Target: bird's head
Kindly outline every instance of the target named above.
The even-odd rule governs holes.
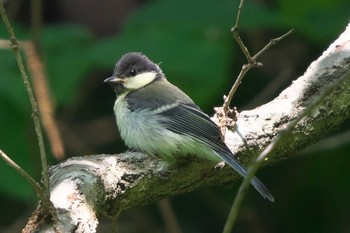
[[[162,71],[157,64],[154,63],[141,53],[134,52],[128,53],[122,56],[120,60],[116,64],[114,72],[112,76],[103,81],[112,85],[117,93],[117,94],[126,90],[136,90],[141,88],[151,83],[156,80],[164,77]]]

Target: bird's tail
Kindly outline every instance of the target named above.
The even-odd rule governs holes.
[[[242,176],[245,177],[247,176],[247,172],[245,168],[234,158],[230,154],[220,153],[220,157],[231,167]],[[253,186],[264,198],[270,200],[268,201],[274,202],[274,198],[270,192],[266,187],[258,178],[254,176],[251,180],[250,182]]]

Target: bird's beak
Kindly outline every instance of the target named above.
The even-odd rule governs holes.
[[[104,83],[114,84],[115,83],[125,83],[125,79],[117,77],[111,76],[113,77],[110,77],[104,80]]]

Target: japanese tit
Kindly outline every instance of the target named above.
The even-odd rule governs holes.
[[[116,93],[117,97],[114,107],[114,111],[118,128],[121,136],[125,143],[129,148],[149,154],[171,158],[178,156],[195,155],[201,158],[219,162],[224,161],[236,171],[245,178],[247,171],[235,158],[233,154],[223,141],[221,132],[217,125],[193,102],[191,98],[175,86],[168,82],[160,67],[142,54],[133,52],[123,55],[116,65],[112,76],[103,81],[112,85]],[[269,191],[258,178],[254,177],[250,182],[262,196],[273,202],[274,198]]]

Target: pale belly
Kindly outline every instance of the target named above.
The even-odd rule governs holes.
[[[179,156],[183,156],[194,155],[203,158],[216,161],[222,161],[210,148],[193,138],[177,134],[161,126],[162,118],[163,117],[151,112],[143,110],[141,111],[130,111],[126,105],[126,101],[121,101],[125,96],[119,96],[115,104],[114,109],[116,116],[117,125],[121,136],[128,148],[144,152],[148,154],[169,158],[170,159]]]

